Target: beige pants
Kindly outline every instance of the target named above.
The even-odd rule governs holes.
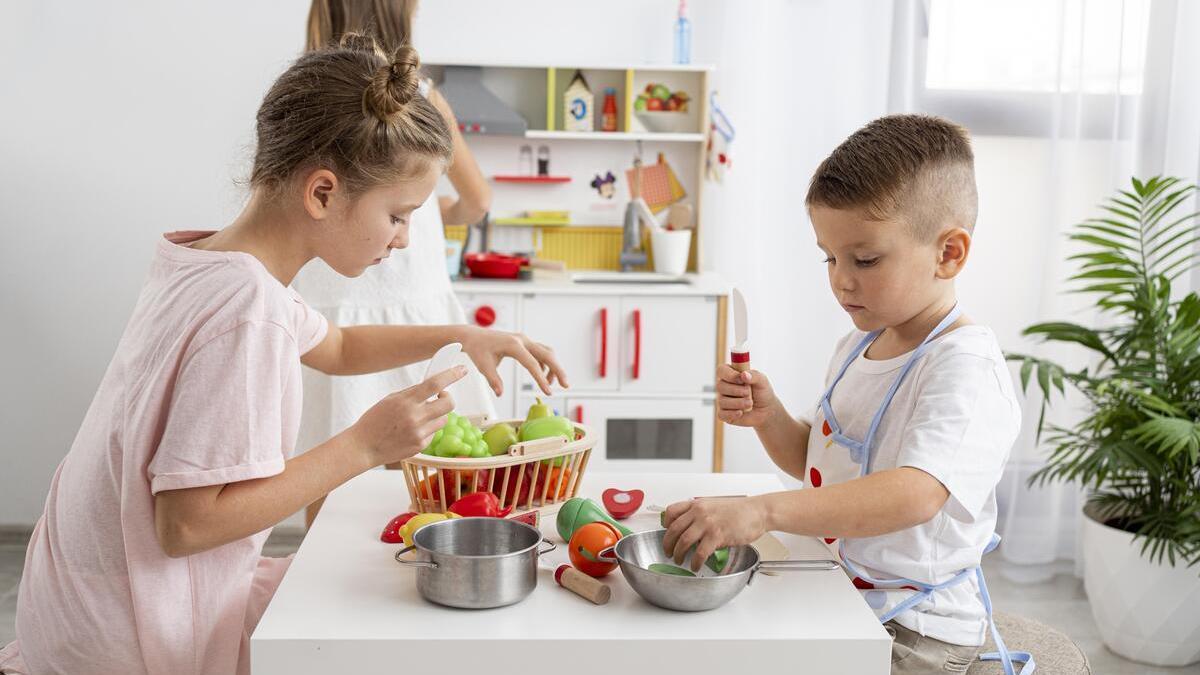
[[[891,675],[912,675],[932,673],[966,673],[968,668],[976,659],[982,646],[965,646],[948,643],[929,637],[921,635],[893,621],[884,623],[885,630],[893,637],[891,669]]]

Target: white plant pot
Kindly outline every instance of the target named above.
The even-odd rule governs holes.
[[[1142,539],[1135,542],[1132,534],[1106,525],[1097,520],[1095,506],[1084,507],[1082,539],[1085,586],[1094,619],[1105,643],[1112,651],[1128,659],[1159,666],[1184,666],[1200,661],[1200,565],[1187,568],[1185,564],[1153,563],[1141,554]]]

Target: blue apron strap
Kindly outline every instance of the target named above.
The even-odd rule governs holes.
[[[1005,675],[1017,675],[1013,663],[1024,663],[1019,675],[1032,675],[1037,667],[1030,652],[1009,651],[1002,639],[994,619],[990,597],[981,567],[976,567],[975,571],[979,586],[980,595],[987,612],[990,630],[994,641],[997,647],[997,651],[978,655],[981,661],[1000,661],[1004,670]]]

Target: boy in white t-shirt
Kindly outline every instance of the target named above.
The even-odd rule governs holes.
[[[996,516],[995,487],[1020,426],[1020,410],[1009,371],[993,331],[960,315],[953,282],[967,261],[977,209],[972,150],[965,129],[929,116],[897,115],[875,120],[849,137],[818,167],[805,200],[820,249],[825,253],[831,289],[858,329],[839,341],[831,360],[821,401],[797,419],[790,416],[762,372],[718,368],[718,415],[725,423],[754,428],[772,460],[785,472],[807,483],[804,489],[731,500],[702,500],[674,504],[666,512],[665,548],[680,562],[695,545],[694,566],[720,546],[750,543],[770,529],[823,538],[893,637],[893,673],[965,671],[984,642],[989,617],[976,568],[992,543]]]

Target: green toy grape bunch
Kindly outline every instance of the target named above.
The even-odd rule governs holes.
[[[442,457],[466,457],[479,458],[491,456],[488,445],[484,439],[482,430],[472,424],[467,418],[452,412],[448,414],[446,425],[434,434],[428,446],[423,450],[424,454]]]

